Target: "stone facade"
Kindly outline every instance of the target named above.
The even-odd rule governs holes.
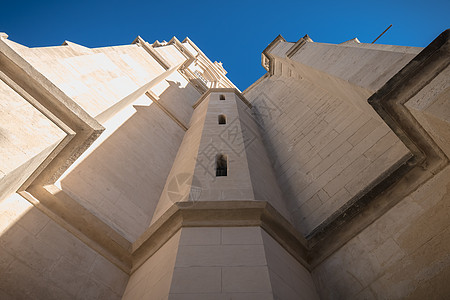
[[[268,73],[241,93],[227,77],[221,62],[212,62],[190,39],[149,43],[138,36],[131,45],[91,49],[66,41],[58,47],[31,48],[12,42],[4,32],[0,36],[0,243],[0,299],[419,299],[447,299],[450,295],[450,172],[449,29],[425,48],[364,44],[355,39],[336,45],[316,43],[307,35],[294,43],[279,36],[262,52],[262,64]]]

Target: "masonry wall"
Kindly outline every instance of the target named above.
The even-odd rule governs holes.
[[[53,299],[57,300],[66,299],[121,299],[129,276],[57,224],[19,195],[14,194],[0,202],[0,299]]]
[[[171,166],[185,132],[154,103],[147,106],[134,107],[137,111],[85,158],[78,163],[60,182],[61,188],[77,201],[99,217],[130,241],[137,239],[145,230],[149,224],[154,212]]]
[[[242,102],[238,100],[238,112],[241,128],[243,132],[243,141],[245,148],[252,186],[255,199],[268,202],[281,214],[289,221],[291,217],[286,206],[286,200],[278,184],[271,160],[263,143],[261,132],[261,127],[259,115],[255,112],[254,107],[250,108]]]
[[[143,48],[136,45],[129,45],[92,49],[71,43],[65,46],[37,48],[30,48],[20,45],[9,40],[4,40],[34,67],[77,103],[90,115],[94,117],[99,114],[163,72],[164,70]]]
[[[448,282],[450,275],[450,167],[448,167],[437,175],[409,196],[402,201],[313,270],[312,274],[317,285],[317,289],[322,299],[446,299],[450,294]]]
[[[319,299],[316,287],[308,270],[303,266],[284,250],[278,242],[277,242],[268,234],[265,231],[261,230],[262,240],[263,240],[266,256],[267,263],[269,268],[269,275],[271,282],[273,291],[274,299],[287,299],[298,300],[302,299],[307,300]]]
[[[179,231],[172,237],[154,254],[141,266],[131,275],[122,298],[123,300],[148,299],[166,299],[170,289],[174,271],[174,267],[180,241],[181,230]]]
[[[383,45],[378,45],[354,43],[345,43],[337,45],[321,43],[306,42],[292,57],[293,60],[313,68],[349,82],[355,85],[366,88],[374,92],[380,88],[393,76],[422,50],[422,48],[414,47]]]
[[[183,228],[181,232],[180,245],[177,256],[169,299],[287,299],[317,299],[310,275],[307,270],[296,261],[266,233],[258,227],[215,227],[213,228]],[[284,276],[290,276],[289,280]]]
[[[273,164],[281,188],[286,198],[296,228],[306,236],[322,224],[347,203],[351,203],[361,192],[370,188],[399,164],[409,157],[409,151],[369,105],[366,100],[372,93],[372,78],[360,86],[349,81],[343,74],[349,74],[358,70],[364,70],[369,73],[373,72],[381,76],[379,80],[385,83],[387,68],[392,67],[384,61],[377,65],[376,60],[367,62],[361,58],[355,58],[355,64],[344,64],[355,50],[359,56],[372,55],[375,50],[360,49],[309,43],[291,58],[287,58],[285,53],[292,45],[288,43],[281,43],[272,52],[274,62],[274,75],[265,78],[245,91],[244,95],[254,106],[259,118],[265,143]],[[326,52],[328,56],[321,58],[321,68],[315,69],[305,63],[302,53],[312,48]],[[401,68],[412,54],[404,53],[400,55],[383,52],[383,55],[391,55],[390,62],[395,64],[397,69]],[[330,64],[329,69],[325,68],[326,63]]]
[[[297,229],[306,235],[323,222],[348,201],[375,180],[409,152],[395,135],[382,121],[379,117],[369,115],[343,99],[334,95],[306,80],[274,76],[263,81],[246,95],[258,111],[262,119],[264,140],[273,163],[280,186],[284,193]]]
[[[164,187],[157,203],[156,208],[152,217],[151,224],[157,221],[159,217],[176,202],[189,200],[190,192],[190,187],[194,178],[194,171],[197,160],[198,151],[206,116],[207,105],[197,107],[197,108],[193,113],[189,124],[189,128],[185,133],[164,185]]]
[[[203,105],[207,106],[206,116],[198,153],[194,176],[199,180],[202,190],[200,201],[233,200],[254,200],[254,196],[248,163],[248,158],[245,148],[244,139],[241,122],[238,111],[238,104],[241,100],[232,91],[232,93],[210,93],[197,109]],[[228,166],[227,176],[220,176],[216,177],[216,155],[223,154],[227,156]],[[225,113],[227,120],[227,124],[218,124],[218,116]],[[222,94],[226,100],[219,100]]]
[[[0,80],[0,93],[2,96],[0,103],[0,120],[1,124],[0,133],[0,199],[8,196],[16,191],[31,174],[66,135],[64,131],[51,121],[9,86],[4,81]]]

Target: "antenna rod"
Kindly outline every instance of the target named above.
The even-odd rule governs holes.
[[[382,32],[371,44],[374,44],[384,33],[392,27],[392,23],[390,26],[389,24],[389,27]]]

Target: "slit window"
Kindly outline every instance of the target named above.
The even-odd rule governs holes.
[[[221,176],[227,176],[227,155],[222,154],[218,154],[216,157],[216,177]]]
[[[224,114],[220,114],[218,117],[218,124],[226,124],[226,116]]]
[[[221,100],[225,100],[225,96],[224,95],[220,95],[219,98]]]

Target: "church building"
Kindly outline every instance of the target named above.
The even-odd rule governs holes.
[[[91,49],[66,40],[61,46],[30,48],[12,41],[5,32],[0,34],[0,299],[211,300],[410,299],[450,299],[450,30],[446,30],[425,48],[360,43],[357,38],[338,44],[317,43],[307,35],[291,43],[279,35],[262,51],[261,62],[267,73],[242,92],[229,80],[223,62],[211,61],[189,38],[150,43],[138,36],[131,44]]]

